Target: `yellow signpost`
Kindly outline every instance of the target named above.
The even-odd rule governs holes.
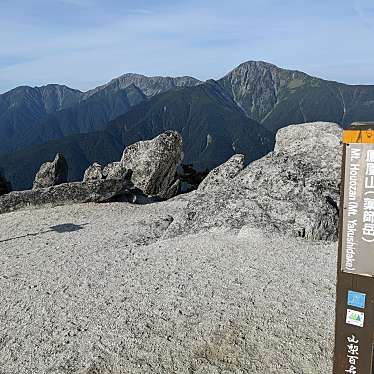
[[[374,374],[374,239],[374,123],[355,123],[343,132],[343,152],[342,183],[340,207],[340,223],[338,261],[335,336],[334,374]]]

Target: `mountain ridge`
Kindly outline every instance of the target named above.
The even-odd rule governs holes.
[[[36,96],[38,100],[26,100],[26,113],[9,110],[0,111],[0,139],[7,139],[7,142],[0,142],[0,164],[15,187],[24,188],[30,184],[31,175],[22,183],[23,173],[19,170],[27,166],[28,174],[40,167],[40,157],[44,154],[44,161],[54,158],[54,151],[64,153],[64,146],[71,154],[70,161],[78,163],[71,178],[78,180],[89,162],[115,160],[123,147],[133,142],[151,138],[166,130],[181,131],[188,150],[186,161],[199,168],[214,168],[239,151],[247,155],[248,162],[254,160],[270,150],[268,145],[274,142],[276,132],[281,128],[292,124],[321,121],[337,123],[344,127],[355,121],[369,121],[374,119],[374,85],[350,85],[321,79],[296,70],[287,70],[262,61],[247,61],[229,72],[221,79],[202,82],[191,77],[148,77],[138,74],[128,73],[85,93],[65,87],[61,88],[55,85],[45,86]],[[7,129],[1,120],[8,117],[15,126]],[[40,100],[44,97],[51,100],[47,107],[50,112],[46,114],[45,104]],[[109,148],[105,151],[96,145],[101,143]],[[34,98],[32,89],[24,88],[30,95]],[[22,106],[24,102],[22,96],[18,104]],[[262,143],[260,138],[264,135],[267,140]],[[4,101],[0,95],[0,108]]]
[[[126,73],[118,77],[114,78],[108,82],[84,93],[85,95],[90,96],[101,90],[114,87],[117,89],[122,89],[127,87],[132,84],[136,85],[146,96],[151,97],[156,95],[168,89],[179,87],[196,85],[202,83],[202,82],[195,78],[188,76],[173,77],[167,76],[147,76],[135,73]]]
[[[259,122],[273,132],[286,125],[294,123],[309,122],[320,120],[340,123],[343,127],[356,120],[368,120],[374,117],[374,85],[349,85],[312,76],[297,70],[287,70],[263,61],[247,61],[235,68],[218,81],[221,85],[233,98],[237,105],[241,107],[247,116]],[[286,106],[288,114],[283,113]],[[326,102],[330,108],[325,107]]]
[[[176,88],[155,96],[150,99],[141,102],[126,113],[109,122],[105,130],[84,134],[77,134],[66,137],[8,155],[0,156],[0,165],[4,170],[5,174],[12,182],[15,189],[24,189],[30,186],[37,170],[44,161],[54,158],[54,154],[63,153],[69,164],[69,180],[80,180],[86,168],[95,161],[104,164],[119,159],[125,147],[140,140],[151,139],[167,130],[176,130],[182,135],[185,158],[183,162],[194,166],[198,170],[210,169],[225,161],[234,153],[239,152],[245,154],[248,162],[260,157],[272,149],[273,144],[272,134],[257,123],[245,116],[239,108],[227,97],[218,95],[219,86],[215,83],[206,83],[197,86]]]
[[[131,102],[118,107],[118,92],[127,92],[128,88],[135,85],[141,92],[139,96],[144,95],[143,100],[176,87],[200,84],[201,82],[191,77],[148,77],[138,74],[127,73],[110,81],[106,84],[84,92],[69,87],[64,85],[50,84],[38,87],[20,86],[0,95],[0,139],[8,139],[8,142],[0,142],[0,154],[13,152],[18,150],[54,139],[53,132],[47,131],[51,136],[43,138],[40,133],[52,117],[65,116],[61,111],[67,110],[71,111],[74,106],[79,112],[83,102],[89,106],[93,98],[101,94],[104,98],[105,103],[98,108],[92,107],[83,119],[83,127],[79,121],[57,132],[56,136],[67,136],[77,133],[81,133],[103,129],[107,123],[118,115],[123,114],[132,106]],[[98,117],[101,122],[87,127],[88,122],[92,121],[92,117]],[[107,114],[105,109],[116,104],[117,102],[117,110]],[[136,105],[139,100],[135,100]],[[67,131],[70,126],[71,130]]]

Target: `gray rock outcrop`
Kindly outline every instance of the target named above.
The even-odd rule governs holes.
[[[97,163],[92,164],[87,168],[85,172],[83,181],[87,181],[107,179],[118,179],[129,180],[131,177],[132,171],[128,169],[120,162],[112,162],[104,167]]]
[[[130,181],[124,181],[120,179],[112,179],[110,180],[94,180],[83,182],[78,182],[66,183],[46,188],[23,191],[17,191],[9,193],[0,197],[0,214],[22,209],[33,207],[39,207],[63,205],[76,203],[97,202],[106,202],[118,195],[127,195],[131,196],[137,192]]]
[[[49,205],[60,205],[87,202],[101,202],[110,200],[114,198],[124,201],[134,202],[143,201],[148,204],[152,198],[159,199],[167,199],[173,197],[180,191],[180,181],[175,179],[177,166],[181,160],[182,146],[182,140],[179,133],[168,131],[151,140],[138,142],[126,148],[121,161],[111,163],[103,167],[97,163],[92,164],[85,172],[83,182],[66,183],[68,167],[63,155],[57,154],[54,161],[44,163],[37,174],[32,190],[14,192],[0,197],[0,214],[29,207],[39,207]],[[5,183],[3,189],[0,181],[0,193],[5,190]]]
[[[311,239],[333,240],[337,238],[338,218],[338,206],[340,187],[341,149],[341,129],[337,124],[319,122],[288,126],[277,133],[275,151],[252,163],[235,177],[231,182],[215,189],[203,188],[190,195],[187,207],[178,219],[169,227],[167,235],[172,236],[212,229],[216,227],[239,228],[244,226],[265,227],[271,230]]]
[[[182,138],[176,131],[168,131],[163,133],[151,140],[144,141],[140,141],[129,146],[124,150],[121,163],[126,169],[132,169],[132,183],[147,195],[162,196],[167,193],[170,186],[174,183],[177,167],[181,160],[182,150]]]
[[[176,132],[172,131],[168,131],[150,140],[140,141],[129,146],[124,150],[121,160],[117,162],[113,162],[103,167],[97,163],[90,165],[85,172],[84,177],[84,181],[97,180],[109,180],[113,179],[132,180],[135,186],[146,195],[152,196],[156,196],[162,199],[167,199],[175,196],[180,191],[180,181],[175,179],[177,167],[181,160],[182,156],[182,137]]]
[[[174,197],[180,192],[181,186],[181,182],[178,178],[165,192],[158,195],[160,198],[166,200]]]
[[[53,161],[44,163],[40,168],[39,172],[36,175],[33,186],[33,189],[45,188],[58,185],[67,182],[68,170],[68,166],[66,160],[62,154],[58,153]]]
[[[127,169],[124,164],[120,162],[113,162],[105,166],[103,170],[103,174],[104,178],[109,179],[130,179],[131,177],[131,170]]]
[[[244,166],[244,155],[240,154],[236,154],[223,164],[212,170],[201,183],[198,188],[198,190],[203,191],[212,188],[218,187],[227,182],[231,180],[239,174],[243,170]]]
[[[84,174],[83,182],[84,181],[88,181],[99,180],[103,179],[103,169],[101,165],[97,163],[94,163],[87,168]]]

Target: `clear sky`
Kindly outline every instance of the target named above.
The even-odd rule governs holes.
[[[162,0],[0,0],[0,93],[19,85],[41,85],[49,83],[58,83],[85,90],[92,88],[126,72],[134,72],[150,75],[191,75],[203,80],[210,78],[218,79],[243,61],[260,60],[271,62],[281,67],[300,70],[324,78],[349,83],[374,84],[374,0]]]

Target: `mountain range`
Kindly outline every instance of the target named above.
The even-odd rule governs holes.
[[[285,70],[265,62],[249,61],[239,66],[220,79],[203,82],[191,77],[147,77],[137,74],[126,74],[92,90],[84,92],[59,85],[49,85],[41,87],[18,87],[0,96],[0,167],[15,189],[29,188],[36,172],[42,163],[53,158],[57,152],[63,153],[69,164],[69,180],[80,180],[87,166],[93,162],[105,163],[119,159],[124,147],[136,141],[151,138],[169,129],[177,130],[182,134],[184,145],[184,163],[192,164],[197,170],[210,169],[223,162],[235,153],[244,153],[247,163],[264,155],[272,149],[277,130],[290,124],[317,121],[337,122],[344,127],[357,120],[368,121],[374,119],[374,86],[350,85],[319,79],[298,71]]]
[[[78,133],[85,133],[102,129],[109,121],[126,112],[133,106],[146,99],[176,87],[197,85],[201,81],[188,77],[175,78],[151,77],[146,77],[136,74],[126,74],[113,80],[107,84],[86,92],[82,92],[60,85],[49,85],[35,88],[24,86],[18,87],[0,96],[0,139],[8,140],[0,142],[0,153],[7,153],[23,149],[36,144],[41,144],[47,141]]]

